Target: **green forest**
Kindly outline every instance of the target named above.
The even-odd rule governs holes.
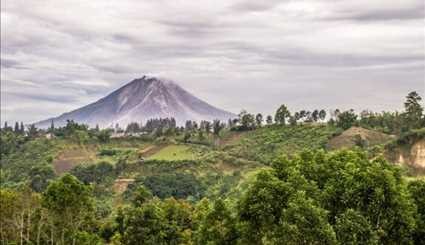
[[[109,244],[199,244],[220,245],[245,244],[425,244],[425,158],[417,152],[425,152],[425,116],[422,98],[416,91],[406,96],[402,111],[386,111],[382,112],[323,109],[292,111],[284,104],[277,108],[274,115],[264,115],[241,111],[237,118],[226,121],[188,121],[183,125],[176,125],[174,118],[151,119],[144,124],[134,122],[122,128],[118,125],[109,129],[92,128],[70,120],[64,127],[55,126],[54,120],[48,130],[18,122],[13,125],[4,124],[1,130],[0,215],[0,244],[59,244],[86,245]]]

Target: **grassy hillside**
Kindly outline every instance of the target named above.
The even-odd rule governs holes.
[[[202,206],[207,202],[216,203],[226,199],[225,207],[235,213],[240,212],[241,217],[247,217],[244,210],[256,210],[256,202],[264,202],[264,205],[280,205],[285,202],[280,199],[286,195],[292,196],[292,202],[302,205],[307,203],[297,203],[306,198],[300,196],[307,194],[322,208],[336,213],[331,215],[337,217],[340,211],[328,206],[328,202],[321,203],[325,198],[342,196],[342,192],[353,186],[349,177],[343,189],[326,189],[332,186],[339,187],[340,175],[334,171],[343,171],[342,177],[353,175],[364,179],[364,175],[357,176],[358,169],[370,175],[369,184],[381,183],[379,178],[386,175],[376,174],[386,168],[392,172],[390,178],[397,179],[401,188],[405,188],[404,180],[415,185],[420,178],[405,178],[399,168],[378,161],[371,155],[369,145],[354,152],[336,152],[326,153],[330,142],[342,142],[337,148],[342,146],[357,147],[353,140],[356,134],[350,134],[332,126],[320,124],[304,124],[295,126],[272,125],[249,131],[223,131],[220,137],[211,134],[206,138],[210,141],[183,143],[182,134],[157,138],[129,138],[111,139],[105,142],[93,140],[77,143],[71,138],[59,138],[51,139],[37,138],[24,142],[2,158],[2,188],[11,188],[18,189],[28,185],[37,192],[46,192],[50,183],[56,183],[70,177],[65,173],[70,173],[90,190],[92,202],[94,212],[96,233],[107,241],[114,239],[107,234],[111,230],[117,234],[120,212],[124,212],[126,222],[135,217],[163,217],[165,221],[173,219],[174,215],[182,215],[174,209],[175,202],[184,203],[188,213],[196,213],[203,221]],[[387,146],[400,147],[423,138],[423,132],[419,131],[405,136]],[[129,210],[141,210],[154,203],[161,206],[147,216],[125,213]],[[389,136],[368,130],[365,139],[378,135],[375,139],[385,139],[377,143],[385,143]],[[293,155],[302,153],[286,163],[279,157],[285,155]],[[193,216],[193,230],[197,229],[197,218]],[[160,214],[154,213],[163,208],[170,213]],[[347,162],[355,162],[358,168],[352,169]],[[237,211],[244,202],[250,207]],[[263,217],[262,211],[258,214],[254,213],[252,217]],[[193,235],[180,232],[186,236],[193,240]],[[134,227],[146,226],[144,221]],[[304,159],[305,164],[299,163],[297,159]],[[294,210],[294,214],[299,214],[300,210]],[[329,219],[330,224],[334,225],[334,220]],[[324,215],[322,222],[328,222]],[[381,146],[380,153],[385,149]],[[62,190],[56,193],[66,193]],[[275,175],[269,175],[275,171]]]
[[[179,160],[193,160],[196,158],[196,154],[191,147],[184,145],[169,145],[159,150],[159,151],[152,155],[148,157],[148,159],[153,160],[166,160],[170,161]]]
[[[9,183],[22,183],[31,179],[31,169],[39,167],[52,168],[58,176],[82,164],[87,165],[102,163],[106,162],[121,169],[116,173],[116,177],[131,178],[159,174],[163,171],[174,171],[189,172],[198,176],[204,176],[208,173],[213,173],[219,175],[232,174],[238,171],[244,171],[268,165],[278,156],[296,153],[306,149],[336,149],[342,147],[355,147],[355,134],[350,133],[352,129],[343,132],[338,128],[327,125],[304,124],[295,126],[283,126],[277,125],[267,126],[250,131],[240,132],[225,131],[219,141],[219,145],[192,144],[177,143],[173,138],[159,140],[150,139],[127,138],[111,139],[108,143],[92,142],[78,144],[68,139],[55,139],[49,140],[42,138],[29,141],[20,146],[16,151],[2,158],[2,184]],[[360,133],[366,141],[374,143],[385,143],[393,137],[374,131],[362,129]],[[423,137],[422,130],[404,136],[390,144],[386,149],[402,148],[414,137]],[[140,164],[143,158],[145,164]]]
[[[338,132],[338,129],[334,127],[325,125],[307,125],[287,126],[275,125],[265,127],[252,131],[246,133],[236,140],[232,141],[223,147],[223,151],[227,152],[231,155],[263,163],[268,164],[275,158],[280,155],[287,154],[294,154],[305,149],[325,149],[329,139],[336,133]]]

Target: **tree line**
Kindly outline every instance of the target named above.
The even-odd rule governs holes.
[[[84,141],[93,136],[98,134],[100,140],[107,140],[112,132],[121,133],[145,133],[158,137],[162,136],[185,135],[185,138],[190,138],[191,135],[197,134],[199,138],[203,138],[204,134],[212,134],[218,137],[223,129],[227,129],[233,131],[243,131],[252,130],[263,126],[278,125],[296,125],[300,123],[325,123],[345,129],[355,126],[359,126],[378,130],[387,133],[400,135],[414,129],[425,127],[425,122],[424,109],[421,104],[422,98],[417,92],[413,91],[406,96],[403,112],[381,112],[381,113],[365,110],[357,114],[353,109],[342,111],[339,109],[332,110],[328,113],[323,109],[316,109],[312,111],[306,110],[291,112],[284,103],[276,111],[274,117],[270,115],[264,116],[261,113],[253,114],[243,110],[239,113],[237,118],[231,118],[226,123],[219,120],[207,121],[204,120],[199,122],[191,120],[186,121],[184,126],[178,126],[174,117],[149,119],[145,124],[136,122],[132,122],[127,125],[125,130],[120,128],[119,124],[116,124],[114,129],[109,129],[100,130],[98,125],[94,128],[90,129],[88,125],[80,124],[71,120],[67,120],[67,124],[62,127],[55,127],[53,120],[50,127],[47,131],[37,129],[34,125],[29,125],[26,130],[23,123],[16,122],[14,128],[10,127],[6,121],[1,131],[3,133],[14,133],[20,135],[25,135],[31,138],[37,137],[47,132],[59,137],[70,137],[72,133],[77,134],[76,140]]]

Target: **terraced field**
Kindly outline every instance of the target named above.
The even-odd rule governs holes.
[[[164,147],[157,152],[152,155],[148,157],[148,159],[155,160],[164,160],[168,161],[181,160],[193,160],[195,159],[197,155],[193,150],[191,147],[184,145],[170,145]]]

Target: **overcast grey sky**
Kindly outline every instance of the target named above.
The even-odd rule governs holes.
[[[425,83],[425,63],[424,0],[296,0],[292,1],[226,0],[200,1],[190,0],[116,0],[1,0],[1,112],[2,120],[31,122],[48,118],[93,102],[135,78],[147,74],[169,78],[199,97],[216,106],[236,113],[243,109],[253,112],[271,113],[283,102],[292,110],[320,108],[391,110],[401,109],[405,94],[415,89],[424,97]]]

